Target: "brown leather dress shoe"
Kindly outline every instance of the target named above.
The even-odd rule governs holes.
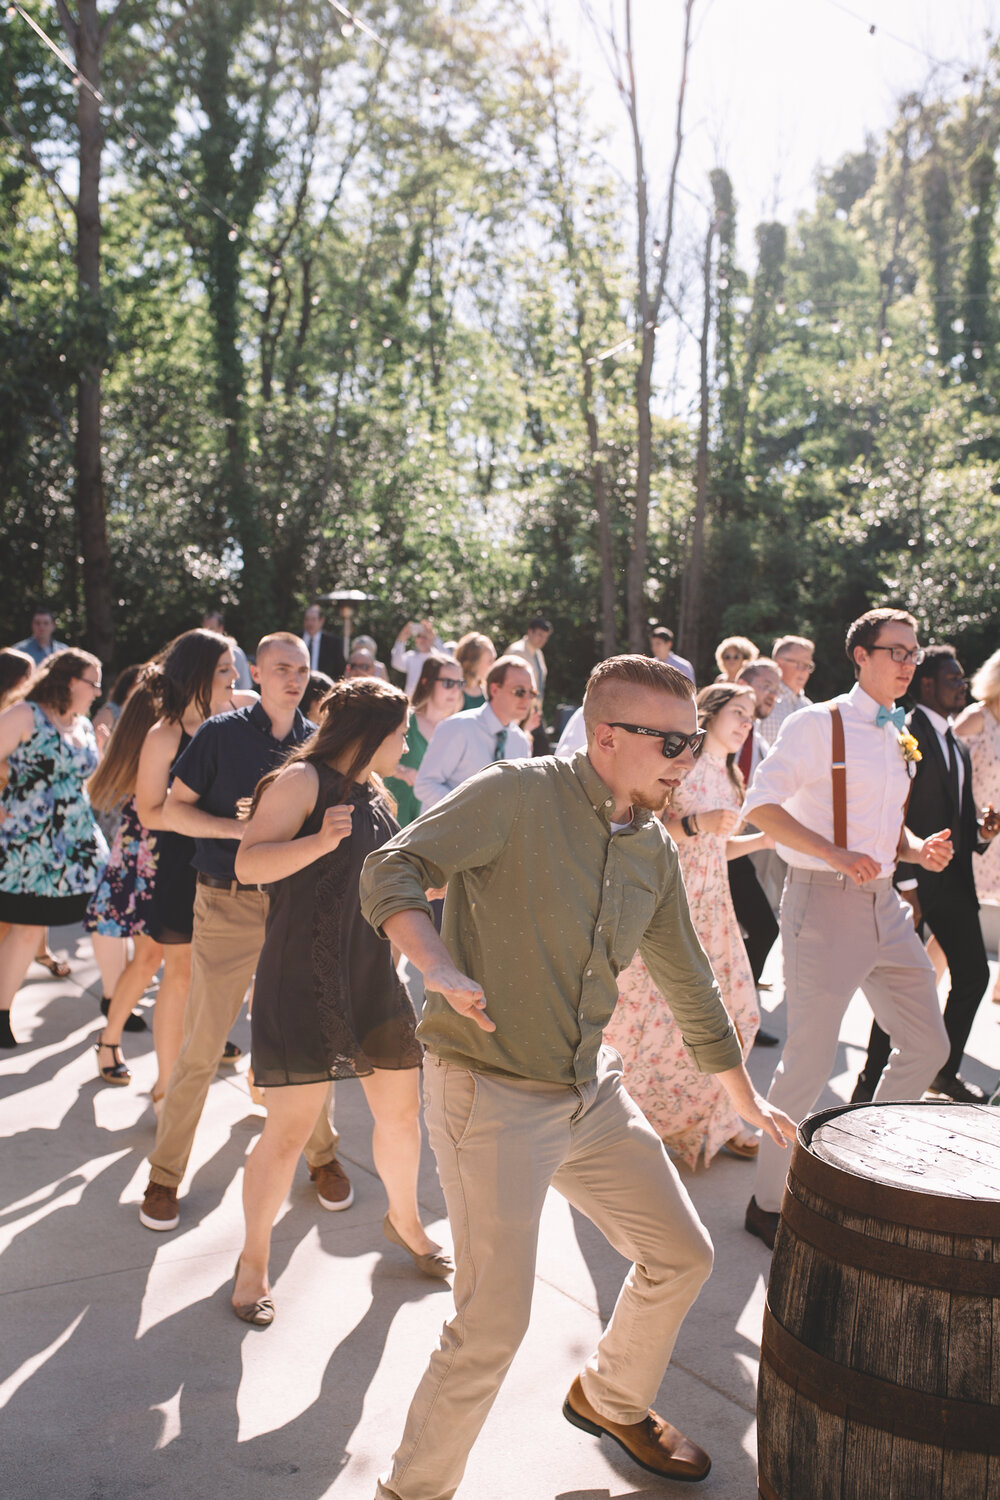
[[[757,1203],[755,1197],[751,1197],[745,1214],[745,1230],[762,1240],[769,1249],[773,1250],[780,1217],[780,1213],[763,1210]]]
[[[615,1441],[642,1467],[652,1473],[678,1480],[695,1482],[704,1479],[710,1471],[711,1461],[706,1452],[651,1410],[641,1422],[629,1425],[617,1424],[599,1415],[592,1407],[584,1394],[580,1379],[575,1378],[563,1406],[563,1414],[570,1423],[595,1436],[607,1435]]]

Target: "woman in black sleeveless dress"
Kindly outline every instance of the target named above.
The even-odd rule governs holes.
[[[398,830],[380,778],[392,770],[404,752],[408,702],[403,691],[372,677],[337,682],[319,708],[320,729],[258,788],[235,864],[239,881],[269,885],[270,910],[256,977],[252,1021],[254,1080],[266,1090],[267,1122],[247,1161],[244,1175],[245,1244],[237,1267],[232,1306],[243,1319],[264,1327],[273,1317],[267,1272],[271,1230],[331,1080],[360,1077],[374,1121],[373,1155],[389,1199],[383,1230],[429,1276],[448,1276],[453,1266],[422,1227],[416,1198],[420,1145],[418,1081],[422,1050],[415,1036],[416,1019],[408,994],[396,975],[389,945],[361,917],[358,883],[364,859]]]
[[[195,840],[165,829],[163,810],[176,761],[206,718],[255,701],[255,694],[235,691],[235,668],[231,640],[214,632],[195,628],[174,639],[144,670],[141,685],[127,703],[102,770],[122,792],[133,793],[140,826],[156,832],[156,863],[147,929],[134,939],[135,955],[123,972],[106,1009],[107,1023],[100,1040],[99,1073],[108,1084],[128,1084],[131,1075],[120,1053],[122,1030],[162,961],[164,969],[157,992],[153,1032],[159,1074],[152,1090],[153,1109],[159,1109],[183,1039],[184,1012],[189,988],[195,876],[191,863]]]

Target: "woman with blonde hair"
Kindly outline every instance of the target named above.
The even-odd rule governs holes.
[[[663,821],[677,846],[694,929],[707,954],[747,1059],[760,1019],[753,976],[731,902],[726,861],[774,845],[764,834],[737,837],[745,785],[735,761],[754,721],[755,695],[748,685],[724,683],[704,687],[697,697],[699,727],[706,733],[695,768],[678,787]],[[641,958],[637,956],[619,978],[619,1002],[604,1037],[624,1058],[626,1087],[663,1140],[692,1169],[703,1155],[707,1165],[720,1149],[745,1160],[757,1157],[758,1137],[744,1126],[715,1075],[699,1073],[687,1053],[666,999],[655,987]]]
[[[0,923],[9,924],[0,943],[0,1048],[17,1046],[10,1024],[11,1005],[47,927],[80,921],[108,854],[106,842],[93,817],[85,785],[98,764],[98,746],[89,713],[102,688],[100,659],[83,650],[65,649],[49,656],[29,680],[24,698],[0,713],[0,760],[8,763],[9,778],[2,792],[0,830]]]
[[[759,656],[759,650],[748,638],[741,636],[730,636],[721,641],[715,650],[715,658],[719,671],[717,682],[735,681],[740,671],[748,662],[756,660]]]
[[[954,732],[968,743],[972,762],[973,786],[977,808],[988,804],[1000,809],[1000,649],[989,656],[971,679],[970,692],[974,701],[955,719]],[[973,865],[977,894],[981,901],[1000,902],[1000,839],[993,839],[983,855],[973,860]],[[992,994],[992,1002],[1000,1004],[1000,972]]]
[[[486,677],[497,656],[493,642],[486,636],[477,632],[470,632],[460,638],[455,648],[454,657],[462,671],[464,688],[462,711],[483,706],[486,701]]]
[[[271,896],[265,938],[257,968],[252,1016],[252,1067],[257,1084],[266,1089],[267,1118],[262,1135],[246,1162],[243,1191],[246,1233],[230,1300],[238,1318],[262,1328],[274,1319],[267,1265],[273,1226],[331,1080],[359,1078],[373,1119],[373,1157],[389,1199],[382,1232],[428,1276],[445,1277],[453,1270],[451,1261],[423,1229],[417,1199],[417,1177],[420,1153],[419,1072],[422,1055],[413,1007],[393,965],[390,947],[361,916],[359,882],[364,859],[398,830],[382,781],[405,751],[409,703],[401,689],[370,677],[338,681],[318,709],[320,728],[258,785],[234,865],[240,882],[268,885]]]

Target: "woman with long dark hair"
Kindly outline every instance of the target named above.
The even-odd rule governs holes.
[[[400,689],[372,677],[338,681],[319,707],[319,730],[258,786],[236,860],[237,879],[270,887],[270,910],[256,977],[252,1023],[254,1077],[266,1092],[267,1122],[247,1161],[244,1178],[245,1243],[238,1263],[231,1302],[239,1318],[264,1327],[274,1318],[267,1268],[272,1228],[331,1080],[359,1077],[374,1121],[373,1156],[389,1200],[382,1231],[426,1274],[443,1278],[453,1269],[449,1259],[423,1229],[416,1200],[420,1144],[418,1079],[422,1053],[412,1004],[393,967],[390,946],[362,919],[358,883],[364,859],[398,830],[381,781],[404,753],[409,701]]]
[[[386,784],[396,803],[396,818],[400,827],[406,826],[419,815],[422,808],[413,791],[418,770],[440,722],[461,710],[463,678],[456,661],[435,652],[425,659],[411,698],[412,713],[407,732],[407,750],[386,780]]]
[[[728,889],[727,860],[774,844],[762,834],[737,837],[744,789],[736,757],[754,723],[755,697],[750,686],[726,682],[705,687],[697,696],[699,727],[707,732],[696,766],[675,791],[664,822],[677,846],[693,924],[707,954],[747,1058],[759,1023],[756,989]],[[707,1164],[720,1149],[744,1159],[754,1159],[758,1150],[758,1137],[742,1123],[716,1076],[698,1072],[687,1053],[666,999],[656,988],[638,955],[619,977],[619,1003],[605,1032],[606,1040],[623,1056],[626,1086],[664,1142],[693,1168],[702,1156]]]
[[[98,1069],[101,1077],[110,1084],[126,1085],[132,1077],[121,1055],[121,1035],[132,1009],[140,1000],[162,960],[164,968],[157,993],[153,1029],[158,1071],[152,1094],[154,1109],[161,1101],[182,1041],[184,1009],[190,984],[190,959],[195,881],[193,868],[194,840],[164,829],[163,808],[176,760],[206,718],[255,701],[252,693],[234,691],[235,663],[230,640],[200,627],[178,637],[144,670],[141,687],[129,699],[113,738],[117,742],[91,785],[99,806],[124,794],[133,798],[135,818],[128,826],[156,834],[156,869],[141,905],[141,930],[134,930],[135,956],[123,973],[106,1008],[107,1023],[99,1043]],[[143,850],[140,838],[131,840],[128,868],[117,878],[120,896],[109,886],[102,894],[100,912],[117,907],[125,925],[132,921],[130,878]],[[232,820],[217,820],[226,830],[218,836],[234,837]]]
[[[0,1048],[17,1045],[10,1026],[10,1008],[47,927],[71,924],[81,919],[107,856],[107,845],[94,820],[84,784],[98,764],[98,746],[88,712],[101,689],[101,663],[93,654],[69,648],[49,656],[29,681],[24,699],[0,713],[0,761],[7,761],[10,774],[0,802],[0,923],[10,924],[0,942]]]

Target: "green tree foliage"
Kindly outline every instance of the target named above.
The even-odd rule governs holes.
[[[325,0],[138,0],[116,14],[103,49],[102,293],[96,323],[76,296],[72,163],[78,150],[76,89],[18,16],[5,22],[0,61],[0,514],[5,578],[0,634],[18,639],[36,597],[53,601],[63,638],[85,638],[83,552],[75,501],[76,375],[89,364],[102,370],[102,467],[118,660],[139,659],[218,601],[246,646],[266,629],[297,624],[301,604],[318,592],[353,586],[373,596],[363,624],[386,642],[405,618],[432,613],[446,636],[484,627],[503,645],[539,609],[553,618],[552,697],[574,700],[592,663],[627,639],[626,582],[646,473],[639,474],[635,401],[641,350],[631,343],[639,297],[629,194],[609,174],[587,103],[547,33],[495,0],[444,8],[413,0],[368,5],[364,16],[385,45],[342,25]],[[708,405],[698,671],[707,679],[721,633],[748,633],[766,650],[774,634],[802,630],[819,642],[818,692],[842,686],[844,622],[869,605],[899,598],[918,614],[926,638],[953,639],[971,667],[996,645],[1000,362],[995,311],[998,93],[995,67],[958,98],[902,100],[894,127],[821,177],[814,206],[791,223],[757,225],[753,265],[738,263],[739,184],[714,171],[701,209],[684,202],[666,301],[699,328],[701,287],[709,287]],[[655,367],[649,463],[648,553],[640,602],[650,617],[677,623],[692,537],[699,424],[657,416]],[[683,267],[682,246],[697,241],[709,266]]]

